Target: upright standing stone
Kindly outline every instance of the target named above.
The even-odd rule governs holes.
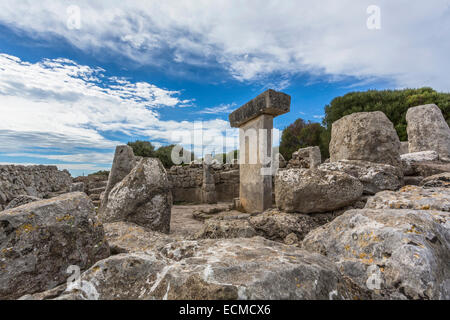
[[[339,160],[360,160],[378,163],[390,164],[397,167],[401,166],[400,155],[400,141],[392,123],[383,112],[377,111],[373,112],[364,112],[354,113],[343,117],[332,124],[331,139],[329,147],[330,153],[330,159],[332,163]]]
[[[268,90],[258,96],[230,114],[229,119],[231,126],[239,128],[240,158],[240,203],[243,209],[248,212],[261,212],[271,207],[272,203],[272,140],[273,118],[279,115],[289,112],[290,108],[290,95],[272,90]]]
[[[108,199],[110,191],[114,188],[115,185],[121,181],[129,174],[136,164],[136,160],[134,155],[133,150],[130,146],[126,145],[120,145],[116,147],[113,163],[108,179],[108,181],[102,200],[100,210],[103,210],[106,206]]]
[[[435,151],[440,155],[446,157],[450,156],[450,129],[444,118],[440,108],[433,104],[430,104],[409,108],[406,115],[408,140],[409,144],[409,152],[411,153],[431,150]]]
[[[212,171],[211,165],[207,162],[203,162],[203,172],[202,193],[202,201],[203,203],[212,204],[217,203],[217,198],[215,188],[215,183],[214,174]]]
[[[173,202],[171,187],[166,171],[160,160],[156,158],[144,158],[131,170],[132,171],[109,192],[109,199],[104,209],[100,211],[98,215],[102,222],[108,223],[113,222],[124,221],[131,222],[148,229],[165,233],[169,233],[170,229],[171,210]]]

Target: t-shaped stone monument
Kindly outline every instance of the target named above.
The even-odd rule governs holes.
[[[287,94],[269,89],[230,114],[229,119],[231,126],[239,128],[240,158],[239,162],[240,166],[240,203],[242,208],[247,212],[251,213],[264,211],[272,206],[272,140],[273,118],[279,115],[289,112],[291,97]]]

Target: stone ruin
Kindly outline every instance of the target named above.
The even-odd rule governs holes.
[[[272,140],[273,118],[279,115],[289,112],[291,97],[286,94],[272,90],[268,90],[258,96],[230,114],[229,118],[231,127],[239,127],[240,173],[240,185],[239,196],[240,204],[245,212],[262,212],[272,206]]]
[[[450,299],[450,165],[449,156],[450,130],[436,106],[428,105],[408,109],[408,151],[400,142],[391,122],[380,112],[353,113],[333,123],[330,147],[330,160],[321,162],[319,147],[299,148],[287,164],[280,155],[278,169],[274,168],[271,135],[253,135],[257,128],[271,132],[273,117],[289,111],[290,96],[269,89],[230,115],[230,124],[240,128],[241,163],[193,162],[166,170],[158,159],[135,157],[129,146],[117,146],[109,179],[81,177],[71,180],[67,172],[41,167],[0,166],[0,197],[4,211],[0,211],[0,299],[319,299]],[[77,265],[81,270],[80,287],[67,287],[67,267]],[[232,202],[238,196],[243,212],[234,210]],[[264,161],[254,163],[252,157]]]

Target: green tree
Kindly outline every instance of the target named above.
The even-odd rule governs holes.
[[[169,168],[174,165],[174,164],[171,159],[171,157],[172,149],[176,146],[174,145],[168,145],[166,146],[162,146],[156,150],[155,155],[156,158],[160,159],[165,168]]]
[[[319,146],[323,158],[329,157],[327,141],[323,138],[325,135],[326,129],[318,123],[308,121],[306,122],[300,118],[283,130],[280,144],[279,151],[288,162],[292,157],[292,153],[296,151],[300,148],[311,146]]]
[[[406,113],[408,108],[425,104],[435,104],[441,109],[445,119],[450,125],[450,93],[440,93],[428,87],[416,89],[392,90],[371,90],[364,92],[352,92],[340,97],[333,99],[329,105],[325,106],[325,116],[323,122],[328,132],[324,137],[329,143],[331,127],[332,123],[344,116],[357,112],[383,111],[393,124],[401,141],[407,141],[406,122]]]
[[[128,145],[132,147],[135,156],[150,157],[155,157],[155,148],[150,141],[144,141],[138,140],[134,142],[128,142]]]

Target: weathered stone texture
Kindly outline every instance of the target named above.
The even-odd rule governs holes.
[[[334,122],[332,126],[330,148],[330,156],[331,162],[342,160],[360,160],[378,163],[388,164],[399,167],[401,165],[400,158],[400,142],[396,132],[392,123],[383,112],[377,111],[375,112],[363,112],[350,114]]]
[[[403,171],[405,176],[419,176],[426,177],[437,174],[448,172],[450,172],[450,162],[446,161],[442,161],[440,155],[435,151],[424,151],[420,152],[417,152],[401,155],[402,165]]]
[[[135,156],[131,147],[127,145],[121,145],[116,147],[115,153],[111,170],[108,177],[108,181],[105,192],[101,201],[100,211],[104,210],[107,204],[109,198],[109,194],[116,184],[120,182],[129,174],[136,164]]]
[[[363,299],[367,297],[366,291],[362,290],[347,279],[342,277],[335,265],[324,256],[261,238],[245,238],[218,240],[180,241],[168,244],[159,250],[146,254],[141,253],[119,254],[99,262],[81,275],[81,289],[63,293],[62,288],[58,292],[63,294],[56,299],[170,299],[206,300],[217,299],[327,299]],[[51,295],[42,293],[27,298],[42,299]]]
[[[386,208],[395,209],[405,209],[428,210],[436,210],[450,212],[450,190],[445,188],[424,188],[416,186],[405,186],[397,192],[389,191],[383,191],[368,199],[365,208],[374,209],[382,209]]]
[[[212,170],[211,166],[205,163],[203,165],[203,172],[202,193],[202,202],[205,203],[212,204],[217,203],[217,199],[215,187],[214,171]]]
[[[168,233],[170,229],[170,222],[172,202],[172,196],[170,186],[166,172],[160,160],[155,158],[143,158],[133,169],[129,174],[110,191],[109,198],[105,207],[98,213],[103,222],[129,221],[152,230]]]
[[[14,299],[23,295],[46,290],[54,287],[64,282],[69,275],[66,269],[71,265],[77,265],[82,271],[96,262],[109,256],[109,246],[105,240],[103,227],[97,218],[92,204],[85,193],[68,193],[51,199],[32,202],[13,209],[0,212],[0,299]]]
[[[363,186],[359,180],[345,173],[337,171],[304,169],[285,169],[278,172],[276,176],[275,185],[275,196],[277,208],[286,212],[292,212],[309,213],[330,211],[344,207],[356,201],[363,194]]]
[[[376,296],[386,299],[450,299],[450,220],[449,213],[435,210],[389,209],[362,209],[348,211],[331,222],[310,232],[303,241],[302,247],[310,251],[321,253],[336,262],[338,267],[344,275],[350,278],[360,286],[369,290]]]
[[[203,202],[202,192],[203,178],[203,162],[194,162],[187,166],[172,166],[167,172],[169,181],[171,182],[174,202],[199,203]],[[209,167],[214,178],[214,185],[217,201],[232,201],[232,199],[239,196],[239,164],[230,164],[214,164]]]
[[[387,190],[396,190],[403,186],[403,170],[400,168],[385,164],[356,160],[340,160],[335,162],[326,163],[319,166],[319,169],[344,172],[358,179],[363,185],[365,194],[374,194],[380,191]]]
[[[285,93],[279,92],[269,89],[247,103],[238,109],[232,112],[229,116],[230,125],[233,127],[240,127],[245,123],[263,114],[271,115],[275,117],[276,116],[289,112],[290,106],[291,97]]]
[[[240,182],[239,197],[242,208],[247,212],[251,213],[264,211],[272,206],[272,171],[266,163],[265,157],[271,161],[272,157],[272,150],[271,131],[273,128],[273,116],[264,114],[247,122],[239,128],[240,162],[240,166],[239,170],[240,176]]]
[[[408,141],[401,141],[400,144],[400,155],[409,153],[409,145]]]
[[[430,176],[424,179],[419,184],[425,188],[441,187],[442,188],[450,188],[450,172],[447,172],[439,174]]]
[[[42,199],[35,197],[26,195],[22,195],[13,199],[4,209],[5,210],[13,209],[14,208],[36,201],[42,200]]]
[[[18,196],[25,195],[41,198],[48,198],[68,191],[72,182],[72,179],[69,172],[65,170],[59,171],[56,166],[32,165],[34,166],[12,165],[0,165],[0,210],[6,206],[11,201]]]
[[[292,154],[292,157],[287,164],[287,168],[312,168],[310,169],[317,168],[321,163],[321,155],[319,147],[315,146],[311,147],[301,148]]]
[[[433,104],[429,104],[420,106],[409,108],[406,115],[408,139],[409,145],[409,152],[416,152],[432,150],[443,156],[450,156],[450,129],[439,107]]]

